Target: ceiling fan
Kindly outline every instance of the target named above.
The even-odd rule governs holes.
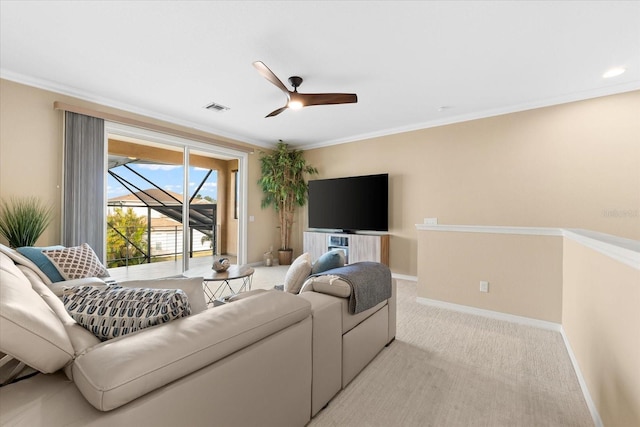
[[[261,75],[283,91],[287,96],[288,101],[286,105],[268,114],[265,118],[276,116],[288,108],[293,109],[299,109],[303,107],[318,105],[324,105],[353,103],[357,102],[357,94],[331,93],[309,94],[298,93],[297,89],[303,81],[302,77],[294,76],[290,77],[288,80],[294,90],[290,91],[264,63],[260,61],[255,61],[253,65]]]

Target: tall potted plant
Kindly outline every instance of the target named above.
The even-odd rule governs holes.
[[[4,200],[0,203],[0,233],[8,242],[10,246],[14,248],[26,246],[34,246],[40,236],[51,222],[53,215],[53,209],[49,206],[45,206],[37,197],[31,197],[27,198],[11,198],[10,204]]]
[[[276,146],[275,150],[269,153],[261,152],[260,162],[261,168],[261,176],[258,183],[264,194],[261,204],[262,209],[272,205],[279,217],[280,237],[281,243],[279,251],[279,263],[283,265],[291,263],[293,253],[290,244],[292,226],[296,208],[306,203],[308,194],[308,186],[303,174],[318,174],[317,169],[307,164],[302,151],[290,148],[289,145],[280,140]]]

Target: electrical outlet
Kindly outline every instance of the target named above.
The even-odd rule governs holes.
[[[424,218],[424,224],[431,225],[437,225],[438,223],[438,222],[437,218]]]
[[[488,293],[489,291],[489,282],[487,281],[480,281],[480,292],[484,292]]]

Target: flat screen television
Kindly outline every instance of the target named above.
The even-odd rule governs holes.
[[[350,233],[357,231],[388,231],[388,174],[377,174],[375,175],[357,176],[341,178],[313,180],[309,180],[308,207],[308,228],[339,230]]]

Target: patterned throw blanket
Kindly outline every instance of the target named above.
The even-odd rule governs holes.
[[[359,262],[341,267],[325,271],[313,276],[330,275],[335,275],[339,277],[350,285],[352,290],[349,300],[349,312],[353,315],[364,311],[391,297],[392,293],[392,281],[390,269],[386,265],[375,262]]]

